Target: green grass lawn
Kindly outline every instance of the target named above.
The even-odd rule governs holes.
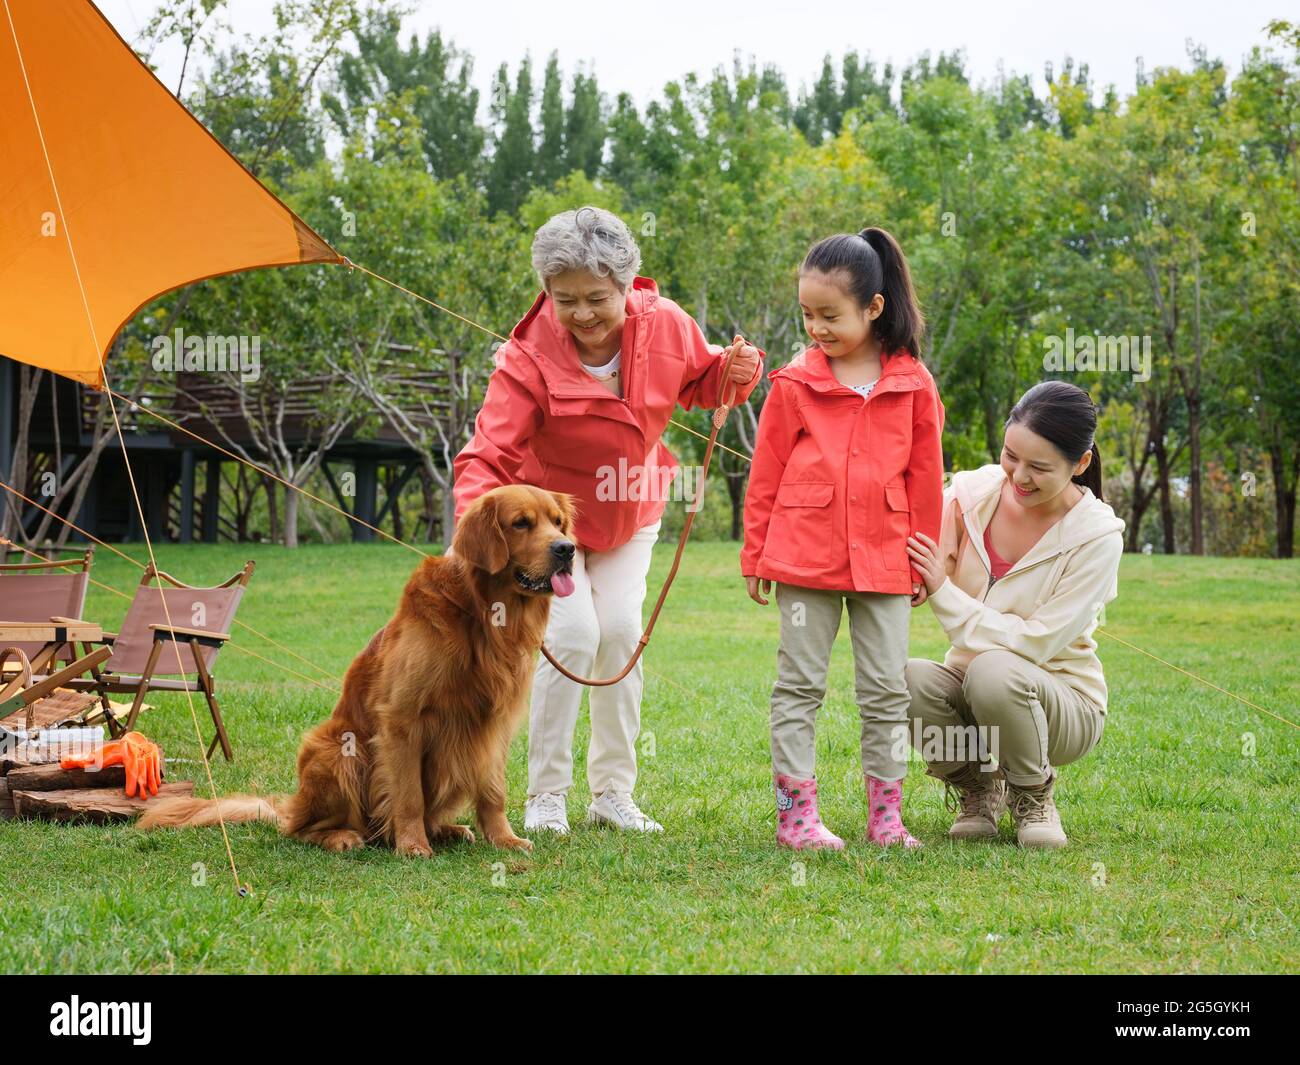
[[[613,971],[1249,972],[1300,969],[1300,831],[1300,732],[1100,636],[1111,696],[1106,735],[1091,756],[1063,770],[1057,798],[1071,847],[1053,853],[1019,851],[1006,822],[996,844],[950,844],[941,787],[913,763],[905,796],[906,823],[927,845],[921,852],[880,851],[861,842],[865,823],[847,634],[842,628],[817,743],[825,821],[851,842],[845,853],[799,856],[775,847],[767,726],[779,615],[745,598],[733,544],[692,544],[648,652],[639,800],[667,829],[661,837],[635,838],[579,826],[587,801],[585,712],[579,725],[569,838],[538,837],[531,857],[480,844],[448,846],[429,860],[403,859],[377,848],[340,856],[280,838],[270,824],[232,826],[229,839],[248,898],[237,897],[219,829],[156,833],[14,821],[0,823],[0,970],[30,972]],[[1116,635],[1294,721],[1300,719],[1300,563],[1127,556],[1105,624]],[[283,548],[163,547],[159,564],[195,584],[225,578],[251,556],[259,563],[239,618],[340,677],[351,658],[388,616],[416,558],[393,545]],[[219,791],[289,791],[299,736],[333,707],[330,694],[229,649],[216,673],[237,760],[212,762]],[[185,697],[150,696],[158,705],[140,724],[173,758],[199,758]],[[940,658],[946,645],[928,607],[913,613],[912,653]],[[509,815],[521,831],[526,738],[511,749]],[[93,575],[129,592],[139,572],[101,548]],[[126,601],[92,587],[86,615],[116,628]],[[652,595],[671,560],[671,546],[660,544],[651,578]],[[271,658],[280,653],[238,629],[236,643]],[[206,792],[201,763],[170,765]]]

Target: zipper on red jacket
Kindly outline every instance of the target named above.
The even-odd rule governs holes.
[[[634,318],[628,316],[625,320],[621,346],[628,356],[625,362],[623,378],[624,386],[621,390],[620,398],[631,413],[630,392],[632,377],[632,366],[634,359],[634,350],[636,339]],[[630,330],[632,335],[632,343],[628,344],[628,336]]]

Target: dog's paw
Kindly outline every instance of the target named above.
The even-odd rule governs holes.
[[[521,850],[527,852],[531,852],[534,847],[532,841],[515,835],[511,835],[492,840],[492,842],[497,848]]]
[[[353,830],[337,830],[325,834],[321,840],[321,844],[325,849],[336,852],[344,852],[361,848],[366,844],[364,838],[360,833]]]
[[[445,824],[429,828],[430,839],[434,841],[448,840],[455,841],[461,841],[472,844],[477,840],[473,831],[467,826],[459,824]]]
[[[397,854],[410,857],[430,857],[433,853],[432,848],[426,840],[399,840],[394,847]]]

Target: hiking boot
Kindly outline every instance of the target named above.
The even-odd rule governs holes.
[[[1005,783],[999,771],[983,772],[978,763],[967,763],[946,777],[938,777],[945,785],[944,806],[957,816],[948,833],[950,839],[959,840],[995,838],[998,834],[998,821],[1006,807],[1007,800]]]
[[[1063,831],[1053,797],[1053,788],[1057,775],[1053,772],[1048,780],[1039,785],[1023,786],[1008,783],[1008,805],[1017,829],[1017,837],[1020,846],[1050,849],[1065,847],[1068,841]]]

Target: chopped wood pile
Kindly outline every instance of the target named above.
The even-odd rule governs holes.
[[[163,782],[157,795],[144,800],[125,795],[125,771],[121,764],[100,769],[62,769],[57,762],[29,755],[21,748],[6,751],[0,759],[0,819],[33,818],[62,822],[105,824],[130,821],[139,816],[150,803],[166,797],[189,796],[195,791],[193,781]]]

